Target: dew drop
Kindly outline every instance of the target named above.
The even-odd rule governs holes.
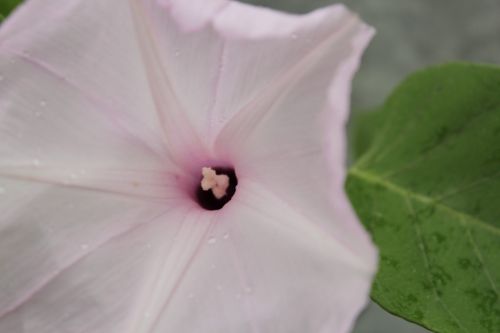
[[[47,102],[45,100],[41,100],[39,103],[40,107],[46,107],[47,106]]]
[[[228,240],[230,236],[229,237],[229,233],[225,233],[223,236],[224,241],[225,240]]]
[[[215,237],[211,237],[213,238],[208,239],[207,243],[210,245],[212,245],[216,243],[216,241],[217,241]]]

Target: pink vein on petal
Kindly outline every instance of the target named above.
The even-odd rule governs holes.
[[[162,202],[165,200],[174,199],[178,199],[178,197],[159,197],[134,194],[130,192],[124,192],[111,189],[101,188],[95,186],[83,185],[85,184],[66,183],[60,182],[52,179],[46,178],[39,178],[32,176],[19,175],[3,173],[0,172],[0,177],[2,177],[14,180],[30,182],[34,182],[38,183],[70,188],[74,188],[80,190],[90,191],[109,194],[116,195],[124,196],[130,198],[147,199]]]
[[[236,120],[239,117],[244,117],[245,121],[238,121],[239,126],[238,133],[239,136],[246,137],[265,117],[272,109],[280,97],[286,94],[288,90],[284,88],[290,85],[290,82],[296,82],[308,67],[307,65],[311,63],[310,59],[319,54],[329,42],[341,37],[343,32],[350,28],[355,21],[349,17],[344,20],[345,22],[339,22],[338,28],[334,30],[330,33],[296,63],[277,75],[274,80],[272,80],[255,94],[253,98],[244,105],[235,113],[232,120]],[[248,112],[254,108],[256,104],[262,103],[262,101],[271,103],[266,107],[255,108],[260,112]],[[228,121],[221,132],[221,134],[231,128],[232,123]]]
[[[112,242],[123,238],[146,225],[154,222],[169,212],[165,211],[146,222],[135,225],[106,239],[99,244],[89,249],[88,251],[81,255],[76,257],[65,266],[49,275],[48,277],[27,293],[23,298],[1,313],[0,314],[0,320],[13,313],[19,309],[47,287],[54,280],[68,271],[74,266],[82,261],[97,250]]]
[[[76,91],[84,98],[100,110],[105,111],[104,113],[113,124],[138,141],[145,148],[157,156],[163,157],[165,154],[165,149],[161,152],[156,151],[155,149],[142,138],[125,127],[122,124],[123,115],[117,112],[105,102],[101,100],[97,97],[89,93],[63,75],[46,63],[40,60],[21,52],[5,48],[3,45],[0,50],[13,55],[42,70]],[[147,126],[138,119],[133,119],[129,123],[139,124]],[[157,139],[156,142],[163,142]],[[151,129],[149,132],[154,133]]]
[[[300,210],[296,207],[292,205],[287,201],[279,197],[275,192],[264,186],[260,182],[256,181],[252,185],[257,187],[261,190],[263,190],[269,195],[273,198],[289,208],[288,211],[301,217],[305,221],[309,222],[311,227],[317,232],[322,235],[335,241],[335,243],[347,251],[351,255],[358,260],[362,260],[356,253],[352,246],[348,244],[341,238],[324,228],[321,224],[307,216]],[[248,202],[241,202],[251,209],[258,211],[262,214],[266,216],[271,217],[272,222],[276,219],[267,212]],[[262,194],[257,192],[255,188],[250,188],[247,186],[244,191],[253,191],[255,195],[261,196]],[[298,229],[297,232],[301,232]]]
[[[133,14],[133,18],[143,58],[144,65],[155,104],[158,118],[167,138],[174,133],[178,136],[184,136],[184,143],[194,151],[198,151],[204,144],[199,135],[194,129],[183,111],[183,107],[179,98],[173,88],[164,65],[159,58],[159,52],[155,46],[158,44],[146,17],[143,6],[134,0],[130,0],[131,10]],[[172,116],[166,118],[166,111]],[[167,139],[167,144],[171,141]]]
[[[220,97],[220,91],[225,65],[227,55],[226,52],[226,41],[223,41],[221,46],[220,51],[217,70],[215,78],[214,83],[213,99],[211,105],[209,107],[207,115],[208,123],[208,138],[212,140],[216,139],[212,137],[214,128],[214,124],[218,117],[216,115],[214,119],[214,113],[218,104],[218,101]]]
[[[187,274],[195,259],[200,252],[205,239],[210,232],[214,226],[214,222],[217,218],[218,214],[216,212],[213,216],[204,233],[200,239],[197,245],[196,243],[195,249],[182,270],[181,274],[177,277],[173,285],[173,287],[165,301],[161,306],[159,312],[150,328],[149,332],[152,333],[158,325],[161,316],[167,309],[175,294],[178,290],[182,283],[183,277]]]

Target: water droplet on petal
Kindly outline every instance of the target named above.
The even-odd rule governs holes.
[[[6,192],[5,188],[1,187],[0,188],[0,195],[7,193]]]
[[[216,241],[217,241],[215,237],[211,237],[213,238],[208,239],[207,243],[210,245],[212,245],[216,243]]]
[[[81,249],[85,251],[88,250],[89,246],[88,244],[82,244],[81,247]]]
[[[45,100],[41,100],[39,103],[40,107],[46,107],[47,106],[47,102]]]
[[[41,164],[40,160],[38,159],[33,159],[32,163],[35,167],[39,167]]]
[[[225,233],[223,236],[224,241],[225,240],[228,240],[230,236],[229,237],[229,233]]]

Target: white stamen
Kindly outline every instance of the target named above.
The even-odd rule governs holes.
[[[211,168],[207,167],[202,167],[202,174],[203,178],[201,181],[201,186],[204,191],[212,190],[212,192],[217,199],[220,199],[226,195],[227,188],[229,187],[229,177],[223,174],[218,176],[215,171]]]

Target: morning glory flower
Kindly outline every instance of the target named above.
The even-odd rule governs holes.
[[[0,27],[0,332],[93,332],[265,333],[348,332],[367,299],[376,264],[376,250],[356,218],[343,191],[345,168],[345,124],[348,117],[350,82],[373,30],[340,4],[298,16],[224,0],[30,0]]]

